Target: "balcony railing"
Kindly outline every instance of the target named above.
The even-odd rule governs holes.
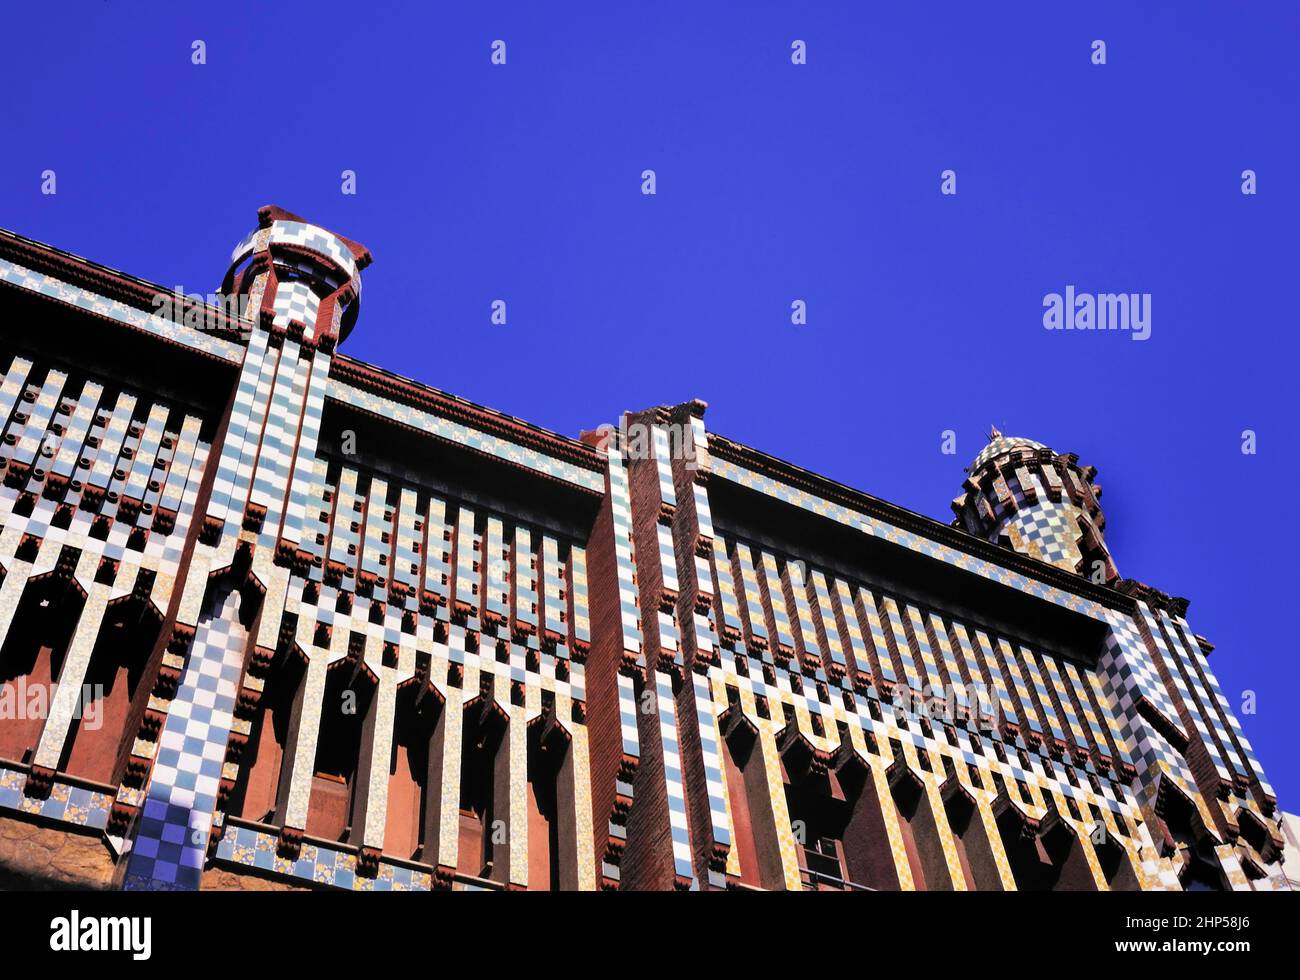
[[[799,867],[801,882],[806,886],[827,885],[838,890],[849,891],[876,891],[877,889],[850,881],[832,874],[803,867]]]

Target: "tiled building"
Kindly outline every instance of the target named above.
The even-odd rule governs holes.
[[[971,466],[948,527],[706,431],[704,403],[654,408],[571,440],[352,359],[337,350],[357,321],[367,249],[275,208],[262,208],[257,228],[235,249],[218,308],[6,232],[0,239],[0,883],[164,889],[330,887],[348,889],[920,889],[1286,888],[1276,801],[1179,599],[1120,577],[1106,545],[1094,471],[1037,443],[995,435]]]

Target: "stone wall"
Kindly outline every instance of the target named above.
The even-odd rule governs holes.
[[[64,828],[52,828],[6,815],[0,817],[0,890],[102,890],[111,886],[114,864],[111,853],[98,833],[85,835],[71,832]]]
[[[200,886],[200,890],[245,891],[307,891],[311,889],[290,884],[282,880],[273,880],[256,875],[237,872],[223,867],[211,867],[203,873]]]

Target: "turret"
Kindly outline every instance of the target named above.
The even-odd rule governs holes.
[[[259,226],[235,247],[222,290],[227,297],[236,297],[248,316],[271,330],[329,353],[349,335],[359,312],[361,285],[360,271],[371,262],[371,253],[363,246],[310,223],[276,206],[259,208]]]
[[[1112,583],[1119,575],[1104,540],[1105,517],[1100,505],[1101,487],[1095,483],[1096,468],[1080,466],[1076,454],[1058,454],[1042,444],[1029,439],[1005,436],[993,427],[988,442],[969,467],[962,494],[953,501],[954,526],[1028,556],[1084,576],[1096,582]]]

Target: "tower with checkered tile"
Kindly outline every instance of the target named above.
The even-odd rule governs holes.
[[[205,506],[170,644],[180,659],[173,697],[166,701],[167,687],[137,744],[144,750],[131,771],[144,792],[138,811],[119,804],[116,822],[123,824],[129,856],[123,882],[126,888],[198,888],[211,844],[221,836],[223,822],[283,627],[281,612],[295,567],[304,570],[311,558],[299,549],[305,500],[318,462],[317,445],[333,351],[356,321],[361,287],[360,272],[371,260],[367,249],[270,205],[259,210],[259,225],[234,248],[222,291],[248,313],[252,326]],[[294,856],[306,824],[306,799],[284,808],[281,850]],[[295,744],[311,757],[317,735],[308,703],[308,723],[295,733]],[[156,742],[146,736],[161,723]]]
[[[953,501],[954,525],[1005,547],[1090,578],[1093,582],[1111,583],[1119,576],[1104,539],[1105,517],[1100,505],[1101,487],[1095,483],[1095,467],[1081,467],[1075,454],[1058,454],[1034,440],[1006,436],[993,427],[988,442],[969,467],[962,494]]]
[[[349,358],[337,349],[356,321],[367,249],[279,208],[267,206],[232,255],[219,306],[177,294],[11,234],[0,233],[0,298],[4,313],[44,329],[0,336],[0,679],[58,700],[29,720],[0,719],[0,854],[13,815],[102,835],[111,857],[92,851],[84,883],[150,890],[237,886],[252,874],[295,885],[371,890],[595,888],[598,883],[586,725],[585,662],[592,640],[593,606],[617,609],[622,592],[588,588],[587,561],[613,560],[619,537],[599,516],[610,491],[607,453]],[[80,724],[83,701],[108,716],[101,727]]]

